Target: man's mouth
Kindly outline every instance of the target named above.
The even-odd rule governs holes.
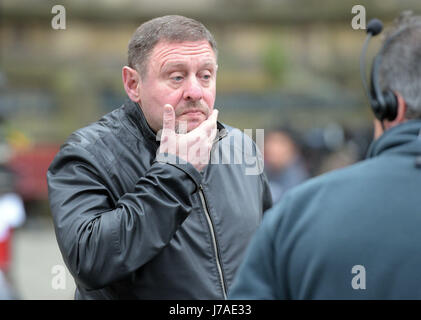
[[[176,132],[179,133],[186,133],[189,131],[193,129],[198,125],[205,119],[207,119],[207,117],[206,112],[203,111],[199,109],[189,109],[182,112],[178,117],[177,115]],[[194,125],[194,127],[190,126]]]
[[[192,109],[184,111],[181,115],[197,116],[206,115],[202,110],[198,109]]]
[[[206,114],[206,113],[199,109],[191,109],[183,112],[180,116],[196,117],[200,117],[204,116],[207,117]]]

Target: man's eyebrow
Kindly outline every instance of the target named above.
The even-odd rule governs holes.
[[[202,70],[204,68],[212,69],[213,71],[216,67],[216,65],[214,61],[208,61],[204,63],[201,66]]]
[[[182,69],[186,68],[186,64],[181,62],[177,62],[175,63],[171,63],[165,64],[162,68],[162,72],[166,73],[174,69]]]

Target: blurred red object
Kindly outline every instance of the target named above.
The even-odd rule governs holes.
[[[49,166],[59,150],[60,146],[58,145],[34,145],[27,149],[16,151],[8,162],[8,167],[12,169],[16,174],[15,191],[22,197],[24,201],[39,200],[44,200],[48,198],[48,190],[46,178],[46,174]]]
[[[0,240],[0,270],[6,272],[9,270],[10,265],[11,261],[10,256],[10,244],[12,235],[12,231],[10,228],[7,232],[6,236],[1,239]]]

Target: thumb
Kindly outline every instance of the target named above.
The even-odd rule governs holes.
[[[175,113],[173,108],[170,104],[166,104],[164,107],[163,118],[163,131],[174,131],[175,129]]]

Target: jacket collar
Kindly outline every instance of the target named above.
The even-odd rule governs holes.
[[[384,153],[394,153],[407,154],[417,156],[421,155],[421,120],[410,120],[408,121],[389,129],[379,138],[377,140],[373,141],[367,153],[367,158],[371,158]]]
[[[149,141],[156,146],[159,146],[159,142],[156,135],[147,122],[143,112],[139,104],[127,99],[123,107],[127,119],[130,124],[126,126],[136,137],[142,140],[144,139]],[[227,135],[227,130],[223,124],[217,121],[217,127],[218,131],[215,140],[215,142],[220,140]]]
[[[137,139],[150,141],[153,145],[159,145],[159,141],[156,140],[156,135],[153,131],[148,124],[141,108],[139,104],[134,102],[128,98],[123,106],[124,117],[123,121],[129,131],[137,137]]]

